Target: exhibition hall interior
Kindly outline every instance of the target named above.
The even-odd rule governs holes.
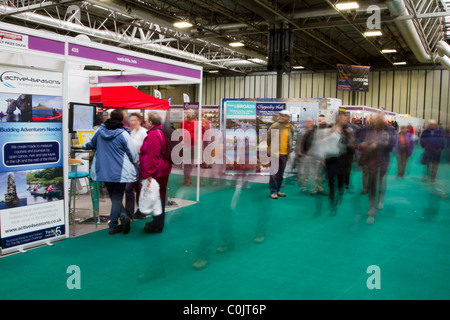
[[[450,186],[450,0],[83,0],[6,0],[0,4],[0,270],[0,300],[400,300],[448,300],[450,296]],[[246,310],[234,307],[221,311],[243,316],[245,312],[262,315],[265,308]],[[201,312],[190,308],[179,316]]]

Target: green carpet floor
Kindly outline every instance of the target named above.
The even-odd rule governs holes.
[[[329,215],[328,198],[301,193],[294,181],[287,181],[283,190],[288,196],[277,200],[270,199],[267,184],[252,183],[250,189],[236,189],[228,186],[211,186],[206,178],[200,203],[167,213],[165,230],[162,234],[152,235],[143,233],[144,220],[133,222],[129,235],[118,234],[111,236],[104,230],[58,242],[52,247],[42,247],[0,259],[0,299],[234,299],[450,299],[450,283],[448,276],[450,269],[450,200],[441,198],[432,185],[421,181],[423,167],[418,161],[421,151],[417,149],[409,163],[406,177],[402,180],[395,179],[396,163],[391,161],[384,209],[379,211],[374,225],[365,225],[368,202],[367,195],[361,195],[361,172],[355,170],[352,175],[355,193],[346,192],[335,216]],[[195,200],[195,186],[183,187],[181,175],[171,175],[171,196]],[[369,276],[366,269],[373,264],[380,267],[381,289],[368,289],[366,282]],[[72,265],[79,266],[81,289],[68,290],[66,283],[68,277],[67,268]],[[444,161],[438,170],[439,182],[445,188],[450,180],[449,163]],[[200,270],[192,270],[192,264],[199,259],[208,260],[207,266]],[[217,253],[217,248],[226,245],[235,249],[225,253]],[[432,219],[424,221],[417,218],[428,212]],[[259,244],[253,240],[265,233],[265,241]]]

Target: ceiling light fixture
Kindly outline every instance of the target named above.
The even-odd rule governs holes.
[[[356,2],[341,2],[335,5],[337,9],[341,11],[346,10],[356,9],[359,8],[359,4]]]
[[[397,65],[404,65],[408,64],[404,61],[400,62],[395,62],[392,64]]]
[[[173,25],[178,28],[188,28],[193,26],[194,25],[189,22],[185,21],[178,21],[180,22],[175,22]]]
[[[363,34],[367,37],[378,36],[382,36],[382,32],[379,30],[370,30],[372,31],[367,31]]]
[[[293,66],[293,69],[304,69],[304,67],[302,66]]]
[[[210,70],[207,72],[212,73],[217,73],[220,71],[218,70]]]
[[[395,49],[384,49],[380,51],[383,53],[395,53],[398,51]]]
[[[245,44],[241,42],[237,41],[235,42],[231,42],[230,41],[229,46],[234,47],[241,47],[245,46]]]

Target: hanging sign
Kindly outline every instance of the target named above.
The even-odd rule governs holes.
[[[347,91],[358,91],[367,92],[369,87],[369,75],[370,67],[366,66],[361,66],[349,65],[337,64],[338,72],[338,90]]]

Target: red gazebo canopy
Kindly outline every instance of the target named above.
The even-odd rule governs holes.
[[[169,101],[161,99],[146,94],[132,86],[124,86],[120,87],[90,87],[90,102],[96,102],[103,103],[104,108],[115,108],[138,109],[165,110],[169,110]]]

